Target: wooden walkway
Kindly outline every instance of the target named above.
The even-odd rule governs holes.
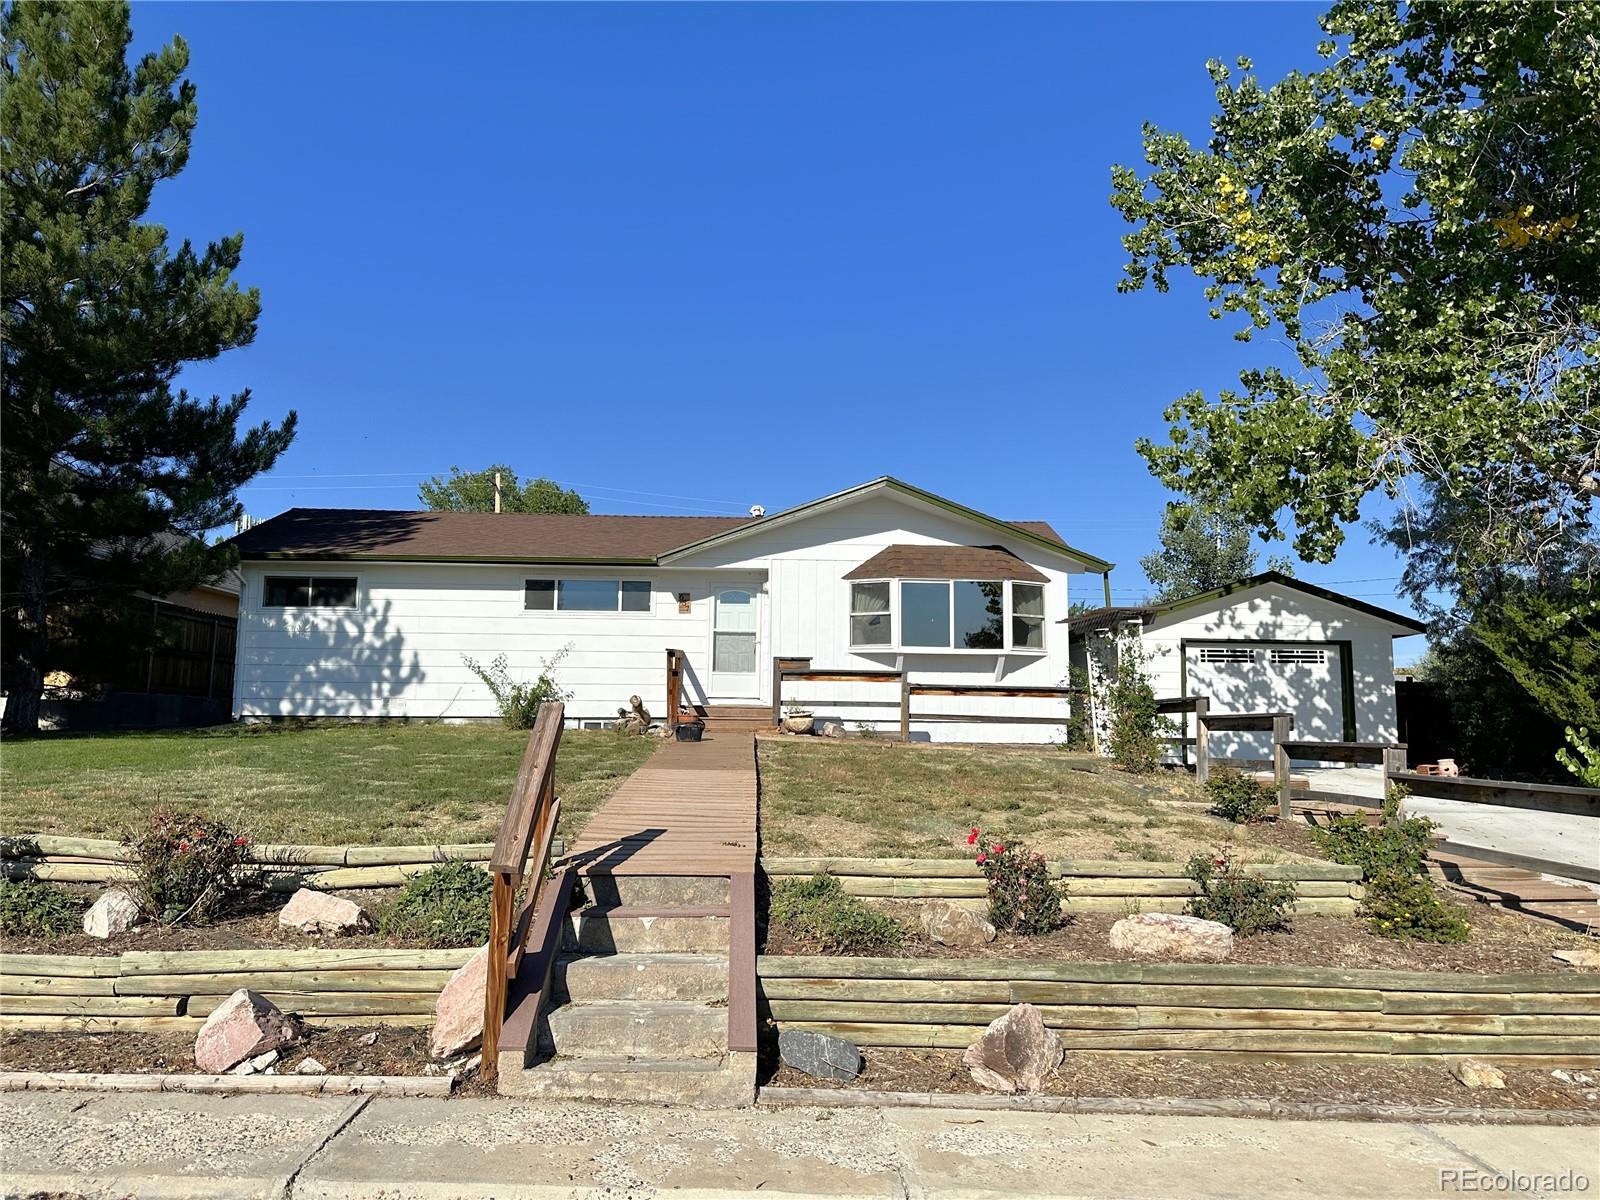
[[[1577,884],[1553,881],[1531,870],[1495,864],[1436,848],[1429,854],[1428,871],[1433,880],[1474,899],[1558,924],[1578,932],[1600,932],[1600,894]]]
[[[757,788],[754,737],[747,731],[708,734],[700,743],[664,742],[593,816],[565,859],[584,873],[678,876],[729,876],[752,873],[755,869]]]

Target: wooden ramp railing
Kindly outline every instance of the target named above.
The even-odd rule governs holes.
[[[560,805],[555,793],[555,762],[564,720],[564,704],[549,701],[540,707],[534,728],[529,736],[506,812],[488,864],[493,880],[481,1072],[491,1082],[496,1076],[500,1037],[507,1012],[508,982],[521,968],[530,926],[546,892],[546,880]],[[526,882],[522,905],[513,912],[517,890]]]

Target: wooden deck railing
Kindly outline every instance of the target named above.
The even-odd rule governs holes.
[[[564,721],[564,704],[548,701],[542,705],[524,751],[510,800],[487,867],[493,876],[481,1072],[491,1082],[496,1074],[500,1035],[507,1012],[508,982],[520,969],[530,926],[543,895],[560,805],[555,793],[555,763]],[[517,890],[526,882],[522,906],[513,912]]]
[[[909,741],[912,722],[955,722],[1065,725],[1070,715],[1043,717],[987,713],[913,712],[913,698],[920,696],[1061,699],[1070,700],[1084,694],[1082,689],[1066,687],[1037,687],[994,685],[958,685],[938,683],[913,683],[908,672],[891,670],[809,669],[810,658],[774,658],[773,675],[773,723],[780,724],[785,683],[790,681],[897,684],[899,691],[898,699],[873,700],[844,697],[805,697],[806,706],[836,706],[842,708],[888,708],[898,711],[900,740]]]

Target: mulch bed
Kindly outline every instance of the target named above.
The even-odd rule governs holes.
[[[1469,1089],[1453,1078],[1446,1065],[1349,1065],[1337,1063],[1215,1062],[1172,1055],[1113,1056],[1070,1051],[1063,1066],[1046,1081],[1044,1093],[1051,1096],[1186,1099],[1255,1099],[1317,1104],[1365,1104],[1578,1110],[1600,1113],[1600,1071],[1567,1071],[1573,1082],[1560,1081],[1548,1068],[1503,1067],[1507,1085],[1503,1090]],[[867,1049],[864,1072],[854,1082],[829,1084],[782,1065],[766,1082],[770,1085],[953,1094],[983,1094],[961,1062],[961,1052]]]
[[[1473,932],[1469,941],[1457,944],[1434,944],[1377,937],[1358,919],[1307,916],[1296,918],[1289,931],[1236,939],[1230,964],[1325,966],[1349,969],[1388,969],[1492,974],[1537,971],[1580,971],[1550,956],[1556,949],[1595,948],[1596,939],[1564,931],[1479,902],[1464,908]],[[917,920],[917,904],[886,905],[908,930],[905,943],[885,955],[910,958],[1010,958],[1079,961],[1137,961],[1136,956],[1110,949],[1109,932],[1119,913],[1075,914],[1067,925],[1046,935],[1026,937],[1001,933],[992,943],[973,949],[945,947],[927,940]],[[810,955],[832,953],[790,936],[780,925],[768,929],[765,954]],[[1182,911],[1178,900],[1172,911]]]
[[[0,952],[104,956],[115,956],[128,951],[258,950],[275,949],[410,949],[437,948],[436,942],[390,936],[376,932],[335,936],[307,935],[279,926],[277,914],[288,899],[286,895],[266,894],[243,898],[231,912],[205,926],[164,926],[150,921],[111,939],[97,939],[78,932],[49,936],[18,934],[0,935]],[[329,893],[355,901],[375,919],[379,910],[399,889],[366,889]]]
[[[125,1033],[79,1034],[16,1033],[0,1035],[0,1070],[29,1071],[160,1074],[197,1072],[193,1056],[195,1040],[193,1033]],[[273,1069],[280,1075],[292,1074],[298,1062],[314,1057],[332,1075],[422,1075],[429,1061],[429,1030],[394,1026],[361,1027],[312,1027],[305,1029],[300,1040],[285,1050]]]

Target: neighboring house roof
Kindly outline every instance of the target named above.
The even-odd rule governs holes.
[[[1148,623],[1158,617],[1269,584],[1310,595],[1400,627],[1395,636],[1426,632],[1426,624],[1412,617],[1297,579],[1276,571],[1266,571],[1228,585],[1172,600],[1143,606],[1102,608],[1071,616],[1058,623],[1065,623],[1074,633],[1112,627],[1125,621],[1137,620]]]
[[[257,524],[232,539],[243,559],[331,559],[570,562],[645,564],[665,562],[752,531],[788,522],[830,504],[845,503],[877,490],[891,489],[1102,571],[1111,565],[1069,547],[1047,523],[1038,521],[1005,522],[886,477],[841,493],[766,517],[503,514],[385,510],[296,508]]]
[[[992,580],[1009,579],[1046,583],[1048,577],[1002,547],[948,546],[924,544],[896,544],[885,548],[842,577],[847,580],[901,578]]]

